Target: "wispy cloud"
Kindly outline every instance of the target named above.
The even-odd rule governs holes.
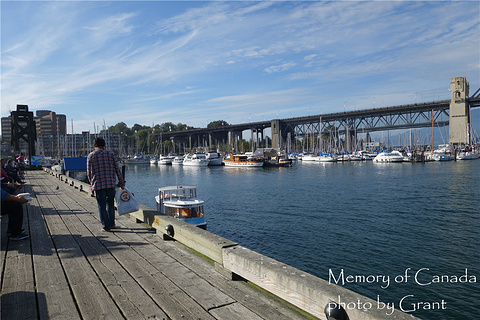
[[[230,122],[245,121],[246,113],[264,117],[282,112],[301,113],[307,105],[322,105],[324,112],[341,108],[346,99],[360,108],[371,107],[374,95],[389,103],[404,103],[413,97],[412,92],[430,88],[447,87],[450,77],[466,75],[473,88],[480,86],[479,39],[479,5],[473,2],[403,2],[399,1],[283,2],[155,2],[2,2],[2,116],[6,115],[7,108],[18,103],[29,104],[32,108],[57,110],[86,123],[97,117],[129,122],[148,124],[165,120],[203,126],[206,118],[229,117]],[[15,19],[19,11],[30,18],[29,24]],[[138,107],[145,111],[135,113]]]

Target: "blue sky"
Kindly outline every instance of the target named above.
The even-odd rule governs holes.
[[[69,134],[73,118],[75,132],[94,130],[93,123],[112,125],[122,121],[131,126],[136,123],[149,126],[166,122],[181,123],[203,128],[211,121],[225,120],[233,124],[385,106],[391,106],[450,98],[449,85],[451,77],[465,76],[470,83],[471,93],[480,87],[480,5],[478,1],[453,2],[345,1],[341,2],[295,1],[248,2],[158,1],[131,2],[125,1],[95,1],[87,2],[61,1],[43,2],[1,1],[1,116],[6,116],[20,104],[28,104],[31,110],[48,109],[67,116]]]

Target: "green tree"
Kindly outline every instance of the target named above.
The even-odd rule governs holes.
[[[110,133],[117,134],[124,133],[131,134],[131,129],[129,129],[127,125],[123,122],[120,122],[113,126],[110,126],[109,129]]]
[[[210,129],[224,126],[229,125],[226,121],[222,120],[219,120],[211,122],[207,125],[207,129],[208,128]]]

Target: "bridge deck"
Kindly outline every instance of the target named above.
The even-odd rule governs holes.
[[[35,198],[24,206],[24,228],[30,232],[29,240],[11,241],[6,235],[6,216],[2,216],[1,257],[1,319],[12,319],[205,319],[305,319],[306,317],[279,300],[263,293],[242,281],[233,281],[224,277],[217,272],[212,264],[174,241],[165,241],[156,235],[154,231],[124,216],[116,218],[117,229],[110,233],[102,232],[95,200],[63,184],[59,184],[57,179],[41,171],[29,171],[26,175],[27,185],[24,192],[30,192]]]

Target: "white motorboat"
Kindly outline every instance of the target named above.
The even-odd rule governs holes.
[[[195,166],[199,167],[208,166],[208,161],[205,154],[201,153],[196,153],[194,154],[189,154],[184,157],[183,164],[185,166]]]
[[[371,160],[378,154],[371,153],[365,150],[364,150],[356,152],[358,153],[355,154],[363,159],[361,160]]]
[[[223,159],[218,152],[207,152],[206,157],[208,161],[208,165],[211,166],[221,166],[223,163]]]
[[[306,154],[302,156],[301,160],[304,161],[308,162],[309,161],[315,161],[319,158],[318,155],[312,154]]]
[[[162,165],[168,165],[172,164],[173,160],[173,158],[168,156],[160,156],[158,163]]]
[[[155,157],[151,157],[150,162],[150,164],[154,165],[158,163],[158,161],[156,157],[154,156]]]
[[[458,160],[472,160],[479,159],[479,155],[477,153],[471,152],[461,152],[457,157]]]
[[[350,156],[350,161],[362,161],[364,160],[362,156],[359,154],[353,154],[351,155]]]
[[[350,155],[348,154],[340,154],[342,155],[337,155],[336,158],[337,161],[350,161]]]
[[[183,165],[184,157],[182,156],[175,156],[172,160],[172,164],[175,165]]]
[[[330,155],[324,155],[317,157],[315,161],[316,162],[336,162],[337,160],[336,158]]]
[[[377,155],[373,160],[373,162],[378,162],[382,163],[389,162],[403,162],[403,155],[398,151],[394,151],[396,150],[389,152],[382,152]]]
[[[204,201],[197,199],[196,191],[196,187],[186,186],[170,186],[166,187],[158,188],[158,194],[155,198],[157,205],[157,210],[166,215],[172,216],[180,220],[201,228],[206,229],[207,224],[206,224],[204,216]]]

